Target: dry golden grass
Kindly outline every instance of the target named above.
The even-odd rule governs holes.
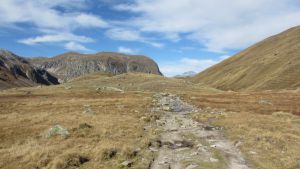
[[[252,163],[256,168],[263,169],[296,169],[300,168],[300,117],[285,113],[275,113],[272,115],[267,115],[255,114],[247,112],[241,112],[237,113],[231,112],[226,112],[226,115],[221,117],[209,115],[214,125],[225,127],[226,134],[228,138],[235,142],[242,142],[241,146],[239,147],[250,163]],[[199,114],[194,116],[194,118],[201,121],[207,119],[207,115]]]
[[[243,91],[248,90],[246,91],[289,89],[296,89],[300,87],[300,37],[300,26],[297,26],[279,34],[266,39],[260,42],[214,66],[204,71],[191,79],[196,82],[200,82],[219,89],[226,90]]]
[[[194,115],[193,117],[199,121],[212,124],[224,128],[225,134],[231,141],[236,143],[240,142],[243,143],[239,147],[249,162],[259,169],[296,169],[300,168],[300,125],[299,106],[300,93],[294,91],[276,92],[269,92],[263,93],[238,93],[214,94],[208,95],[194,94],[191,98],[191,95],[184,97],[199,107],[205,108],[201,112]],[[257,103],[262,98],[270,101],[268,102]],[[292,112],[298,115],[294,115],[289,112]]]
[[[127,159],[133,162],[132,168],[142,169],[147,168],[154,155],[147,150],[150,143],[157,138],[155,131],[144,131],[143,128],[159,118],[159,114],[151,114],[149,110],[151,106],[152,96],[155,92],[170,92],[180,95],[187,101],[199,107],[223,108],[226,113],[220,114],[200,113],[194,115],[195,119],[205,122],[210,122],[225,128],[226,136],[234,142],[242,141],[241,149],[249,161],[259,169],[294,169],[299,168],[300,146],[300,121],[299,117],[300,107],[300,91],[283,91],[275,92],[269,91],[257,93],[222,92],[202,85],[196,85],[183,79],[171,79],[153,75],[139,74],[126,74],[111,77],[107,75],[92,74],[58,86],[10,89],[0,92],[0,168],[47,168],[51,169],[62,168],[122,168],[121,163]],[[58,136],[46,138],[48,130],[57,124],[69,130],[70,135],[66,138]],[[95,90],[104,86],[122,89],[126,92],[119,92]]]
[[[146,168],[153,155],[146,150],[150,140],[156,136],[151,133],[145,132],[143,128],[148,123],[140,118],[149,116],[149,107],[151,104],[151,95],[146,93],[128,92],[124,93],[112,92],[97,93],[95,89],[91,90],[87,89],[76,88],[66,89],[62,86],[51,86],[53,87],[12,89],[0,93],[0,168],[74,168],[78,167],[83,168],[120,168],[123,161],[127,160],[131,160],[133,164],[132,168]],[[66,139],[60,136],[46,137],[48,129],[58,124],[70,131],[70,136]],[[84,112],[87,106],[91,111],[85,114]]]
[[[75,79],[67,83],[58,86],[23,88],[11,89],[0,92],[0,168],[47,168],[51,169],[60,168],[120,168],[123,161],[128,160],[133,162],[132,168],[147,168],[154,155],[149,152],[147,147],[152,140],[155,140],[156,135],[155,131],[144,131],[144,127],[159,118],[159,115],[154,114],[150,114],[149,110],[151,106],[152,96],[154,92],[166,91],[176,91],[193,90],[218,91],[213,89],[190,83],[184,80],[165,78],[157,75],[134,73],[120,75],[111,77],[109,74],[97,73]],[[67,129],[70,133],[69,137],[65,138],[58,136],[47,138],[47,133],[49,129],[55,125],[59,125]],[[103,87],[113,87],[125,90],[125,92],[119,92],[96,90]]]
[[[185,93],[189,91],[205,92],[212,93],[220,92],[221,91],[201,84],[195,84],[189,81],[184,79],[170,78],[160,76],[152,74],[134,73],[128,73],[110,77],[100,74],[100,78],[98,73],[94,74],[90,74],[84,77],[77,79],[73,79],[67,84],[75,86],[76,88],[87,89],[95,89],[99,87],[107,86],[114,87],[128,91],[136,91],[159,92]]]
[[[201,107],[205,107],[222,108],[231,111],[235,111],[239,112],[244,111],[248,111],[259,114],[271,114],[279,111],[288,112],[292,113],[296,115],[300,115],[300,91],[294,90],[289,91],[275,91],[253,92],[227,92],[209,93],[187,92],[181,95],[186,99],[190,100],[195,104]]]

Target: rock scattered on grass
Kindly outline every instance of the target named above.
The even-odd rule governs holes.
[[[196,164],[192,164],[186,167],[188,168],[185,169],[194,169],[198,167],[198,165]]]
[[[261,99],[257,102],[261,105],[273,105],[273,103],[269,100],[263,99]]]
[[[205,129],[203,130],[211,131],[215,129],[214,127],[209,125],[205,125],[203,128]]]
[[[50,137],[56,136],[58,135],[63,137],[64,138],[70,137],[69,136],[70,134],[67,129],[66,129],[59,125],[55,125],[55,126],[49,129],[47,134],[47,138],[52,138]]]
[[[85,114],[94,115],[95,113],[90,106],[91,105],[84,105],[84,109],[83,113]]]
[[[132,161],[127,160],[121,163],[121,165],[125,167],[131,167],[133,163]]]
[[[218,146],[214,145],[209,146],[212,148],[216,148]]]
[[[152,152],[157,152],[159,150],[157,148],[151,147],[148,149]]]
[[[72,89],[72,87],[70,86],[64,86],[65,89],[68,90]]]
[[[218,162],[219,160],[214,158],[210,158],[210,162]]]
[[[100,87],[96,88],[96,91],[105,92],[106,91],[121,92],[122,92],[123,94],[124,90],[114,87],[104,86],[105,87]]]

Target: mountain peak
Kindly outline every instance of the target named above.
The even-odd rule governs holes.
[[[4,56],[8,56],[6,57],[11,56],[16,56],[14,53],[6,49],[2,48],[0,48],[0,55]]]
[[[178,78],[179,77],[192,77],[196,75],[197,73],[193,71],[189,71],[185,72],[180,75],[179,75],[174,76]]]
[[[157,64],[151,59],[145,56],[130,56],[118,53],[108,52],[101,52],[94,54],[84,54],[69,52],[57,56],[53,58],[37,59],[30,59],[31,63],[38,67],[46,69],[51,72],[55,74],[62,80],[67,80],[81,76],[87,74],[97,72],[104,72],[114,74],[120,74],[130,72],[140,72],[154,74],[162,75],[159,69]]]
[[[58,82],[56,78],[43,69],[40,69],[36,68],[29,63],[26,59],[16,55],[13,53],[5,49],[0,49],[0,89],[23,86],[33,86],[37,84],[42,84],[47,85],[54,84],[58,84]]]

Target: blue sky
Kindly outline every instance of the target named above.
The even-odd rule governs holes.
[[[142,54],[150,57],[158,63],[162,72],[169,77],[188,71],[201,71],[208,67],[213,65],[249,46],[267,37],[285,30],[291,27],[299,25],[300,21],[300,2],[292,0],[212,0],[96,0],[1,0],[0,11],[0,47],[10,50],[21,56],[53,56],[70,51],[75,51],[83,53],[94,53],[104,51],[111,51],[132,54]]]

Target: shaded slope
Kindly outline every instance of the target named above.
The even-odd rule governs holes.
[[[58,84],[58,79],[53,76],[46,71],[42,69],[33,67],[27,60],[12,53],[6,50],[2,49],[0,49],[0,89],[5,89],[13,87],[18,87],[33,86],[37,84],[50,85],[54,84]]]
[[[203,83],[224,90],[256,90],[289,89],[296,89],[300,87],[300,27],[298,26],[279,34],[266,39],[264,41],[260,42],[230,58],[202,72],[192,79],[194,81]]]
[[[151,59],[147,57],[143,56],[135,56],[125,55],[117,53],[104,52],[100,53],[86,55],[73,52],[69,52],[52,58],[35,58],[31,60],[34,65],[47,70],[57,75],[60,79],[64,80],[68,80],[83,75],[96,72],[105,72],[115,74],[120,74],[130,72],[140,72],[152,74],[162,75],[156,63]]]

